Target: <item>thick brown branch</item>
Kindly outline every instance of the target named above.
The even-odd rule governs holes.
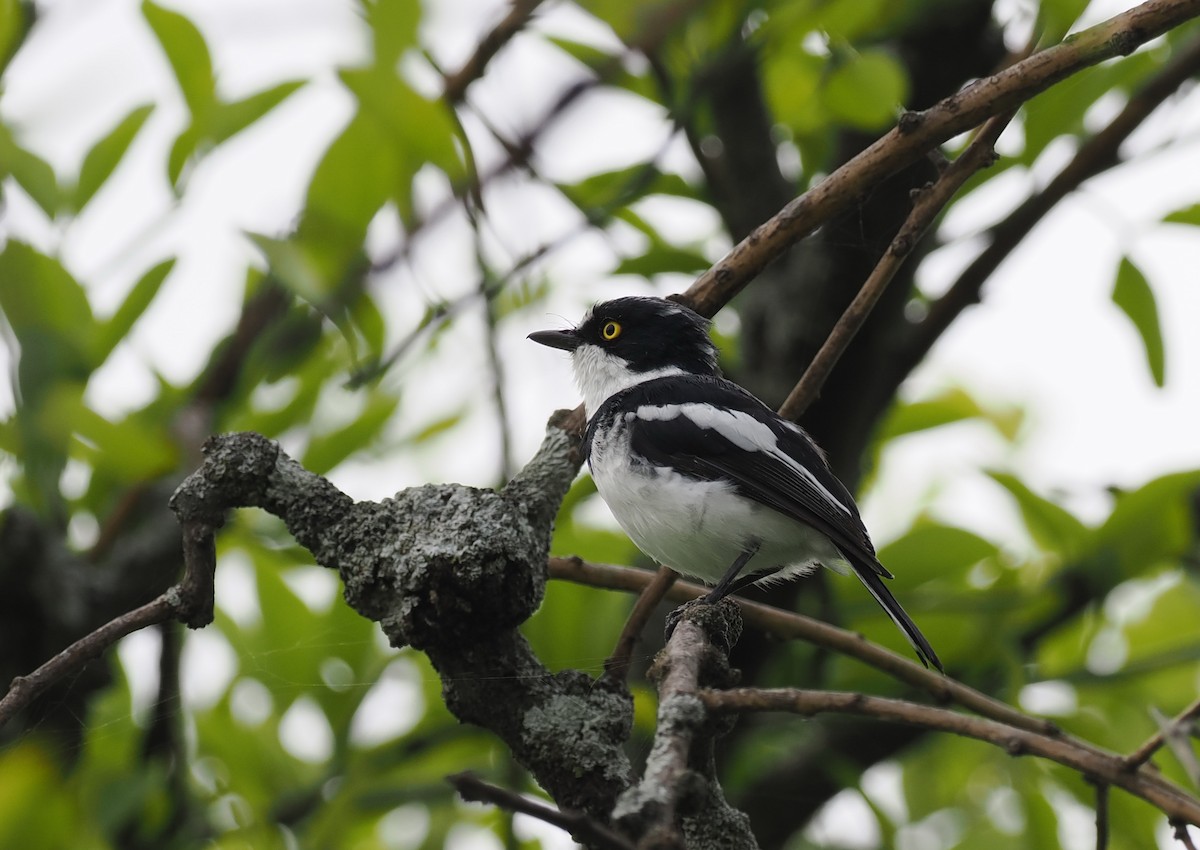
[[[1037,755],[1076,770],[1095,781],[1118,787],[1153,804],[1173,820],[1200,825],[1200,802],[1182,789],[1147,770],[1126,771],[1123,757],[1064,738],[1052,738],[992,720],[964,715],[945,709],[856,693],[795,690],[769,690],[741,689],[726,691],[702,691],[698,696],[709,710],[721,713],[784,711],[807,716],[830,712],[865,716],[973,738],[993,744],[1014,755]]]
[[[923,112],[906,114],[896,127],[755,230],[698,279],[681,300],[709,317],[741,290],[771,261],[822,223],[852,205],[868,189],[920,157],[939,144],[978,125],[990,117],[1010,111],[1054,83],[1103,60],[1130,53],[1140,45],[1200,14],[1200,0],[1150,0],[1105,22],[1074,35],[1063,42],[973,84]]]
[[[969,177],[995,160],[994,143],[1015,114],[1010,111],[989,119],[966,150],[944,170],[937,181],[919,192],[909,215],[860,290],[834,327],[801,378],[780,408],[779,414],[796,422],[816,398],[836,363],[865,322],[872,309],[918,242]]]
[[[1197,37],[1136,92],[1117,116],[1102,130],[1083,141],[1072,160],[1040,191],[1030,197],[990,231],[988,244],[962,273],[948,291],[932,305],[929,312],[916,329],[908,349],[894,363],[893,382],[897,383],[910,371],[961,312],[979,300],[982,287],[1000,265],[1054,207],[1087,180],[1119,164],[1119,148],[1153,112],[1184,83],[1200,71],[1200,37]]]

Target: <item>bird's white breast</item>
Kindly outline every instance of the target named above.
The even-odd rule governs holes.
[[[654,466],[632,460],[628,422],[637,413],[627,413],[605,428],[598,428],[593,440],[589,462],[597,488],[617,520],[638,547],[660,563],[714,584],[743,550],[756,543],[761,547],[746,571],[776,570],[775,579],[811,572],[819,562],[836,569],[844,567],[841,555],[822,534],[769,508],[737,494],[729,482],[693,480],[667,467]]]

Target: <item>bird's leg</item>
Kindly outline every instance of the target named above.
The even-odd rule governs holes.
[[[752,541],[735,559],[717,584],[703,599],[707,604],[714,604],[752,581],[738,580],[741,572],[749,561],[758,551],[761,545],[758,541]],[[753,579],[748,576],[744,579]]]
[[[753,576],[746,576],[739,580],[739,575],[749,561],[758,552],[761,543],[753,540],[736,558],[719,581],[708,594],[676,608],[667,615],[665,622],[665,638],[669,640],[685,609],[694,604],[715,604],[731,593],[753,582]]]

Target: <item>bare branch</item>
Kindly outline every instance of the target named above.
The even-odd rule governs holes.
[[[1016,727],[1051,737],[1061,736],[1061,730],[1051,721],[1031,716],[947,676],[930,670],[865,639],[860,635],[796,613],[730,596],[740,606],[746,623],[781,639],[797,639],[853,657],[901,681],[927,691],[936,702],[958,704],[979,714]],[[653,579],[654,573],[633,568],[591,563],[575,559],[551,558],[549,564],[551,577],[596,587],[641,592]],[[709,589],[690,582],[677,581],[667,594],[667,598],[680,602],[697,598],[707,593]]]
[[[1173,820],[1200,825],[1200,802],[1181,788],[1146,769],[1131,772],[1126,770],[1122,756],[1096,748],[1080,746],[1079,742],[1064,737],[1052,738],[992,720],[964,715],[945,709],[856,693],[785,689],[775,690],[739,689],[727,691],[701,691],[698,696],[709,710],[720,713],[784,711],[806,716],[834,712],[875,718],[968,737],[994,744],[1012,755],[1037,755],[1076,770],[1098,783],[1120,787],[1156,806]]]
[[[911,212],[854,299],[833,328],[810,364],[779,410],[780,415],[797,422],[817,396],[836,363],[860,329],[886,288],[935,219],[971,175],[995,161],[993,145],[1014,114],[1011,110],[987,120],[971,144],[954,162],[944,169],[936,182],[918,192]]]
[[[982,287],[1000,265],[1048,213],[1062,200],[1087,180],[1119,164],[1121,144],[1169,97],[1184,83],[1200,71],[1200,37],[1197,37],[1132,95],[1120,113],[1102,130],[1082,142],[1072,160],[1040,191],[1030,197],[990,231],[988,244],[962,273],[948,291],[932,305],[928,314],[917,327],[908,348],[894,363],[892,383],[897,383],[910,371],[961,312],[979,300]]]
[[[61,651],[28,675],[15,678],[0,703],[0,727],[15,714],[26,707],[49,686],[78,670],[97,657],[122,638],[138,630],[177,618],[192,628],[202,627],[212,620],[214,567],[212,527],[200,522],[184,522],[183,530],[186,571],[183,581],[149,602],[106,623]]]
[[[462,100],[470,84],[481,77],[491,59],[518,33],[525,27],[542,0],[513,0],[507,15],[480,40],[472,54],[457,71],[446,76],[443,94],[445,101],[454,104]]]
[[[1200,699],[1197,699],[1174,718],[1164,725],[1153,735],[1125,759],[1126,770],[1135,770],[1147,762],[1164,744],[1170,735],[1200,715]]]
[[[945,141],[1019,105],[1060,80],[1108,58],[1129,53],[1151,39],[1200,14],[1200,0],[1150,0],[1138,6],[975,83],[921,113],[907,113],[892,130],[752,232],[692,284],[680,300],[709,317],[748,284],[771,261],[828,219],[851,206],[862,193]]]
[[[622,630],[612,654],[604,663],[605,675],[624,680],[627,676],[633,651],[642,631],[653,612],[679,577],[678,573],[666,566],[660,566],[653,579],[647,583],[638,598]]]
[[[486,782],[470,772],[463,772],[446,777],[465,801],[490,803],[506,810],[531,816],[562,829],[569,833],[574,840],[592,847],[614,850],[635,850],[632,843],[605,825],[581,812],[557,809]]]
[[[1188,828],[1187,824],[1179,822],[1173,821],[1171,823],[1174,833],[1174,838],[1182,843],[1186,850],[1197,850],[1196,846],[1192,840]]]
[[[1096,833],[1096,850],[1107,850],[1109,833],[1109,819],[1108,810],[1109,786],[1106,782],[1095,781],[1096,797],[1095,813]]]

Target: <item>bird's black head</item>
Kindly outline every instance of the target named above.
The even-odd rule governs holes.
[[[593,346],[608,357],[621,359],[623,368],[635,373],[674,371],[706,375],[717,375],[717,350],[708,333],[709,321],[687,307],[664,299],[648,297],[624,297],[596,304],[576,328],[562,331],[542,331],[530,334],[529,338],[541,344],[573,352],[585,346]]]

